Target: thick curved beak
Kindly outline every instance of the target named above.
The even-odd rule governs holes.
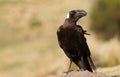
[[[87,14],[87,12],[83,10],[79,9],[81,10],[76,10],[77,14],[81,17],[88,15]]]

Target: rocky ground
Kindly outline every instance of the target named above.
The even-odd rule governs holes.
[[[78,71],[80,72],[76,71],[74,71],[68,74],[65,73],[57,77],[120,77],[120,75],[113,76],[109,76],[102,73],[98,73],[96,72],[92,73],[88,71]]]

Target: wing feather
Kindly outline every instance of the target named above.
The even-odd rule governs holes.
[[[63,42],[62,38],[63,40],[62,29],[62,25],[58,28],[57,33],[58,42],[60,47],[63,48],[62,45],[62,40]]]
[[[94,64],[90,55],[91,55],[89,48],[87,44],[86,39],[84,35],[84,31],[81,26],[77,26],[77,30],[76,28],[77,32],[76,30],[78,36],[79,42],[82,49],[82,54],[83,52],[84,56],[86,56],[92,68],[95,70],[96,68]]]
[[[76,33],[78,37],[78,41],[82,50],[83,54],[87,56],[90,56],[90,51],[86,41],[86,39],[84,35],[84,31],[81,26],[77,26],[76,28],[76,32],[78,33]]]

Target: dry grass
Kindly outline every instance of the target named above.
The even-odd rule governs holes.
[[[66,16],[66,14],[69,10],[81,8],[87,10],[88,14],[88,16],[82,19],[79,23],[86,26],[82,26],[85,28],[89,27],[87,26],[90,22],[89,13],[95,0],[91,0],[91,2],[88,1],[90,0],[67,1],[69,0],[60,1],[62,0],[53,0],[49,1],[45,0],[0,0],[0,77],[45,77],[49,75],[58,74],[61,72],[66,71],[68,62],[67,63],[67,58],[62,51],[58,46],[56,35],[56,30],[60,24],[62,24]],[[92,51],[96,51],[93,53],[99,53],[97,52],[104,50],[104,47],[106,48],[105,44],[100,51],[98,40],[93,36],[95,35],[91,35],[90,38],[88,35],[88,42]],[[94,44],[93,41],[97,41]],[[37,26],[35,25],[37,22]],[[101,46],[104,44],[100,44]],[[33,27],[30,26],[32,25]]]
[[[98,69],[97,72],[104,73],[111,76],[118,75],[120,75],[120,66],[117,66],[113,67],[101,68]]]

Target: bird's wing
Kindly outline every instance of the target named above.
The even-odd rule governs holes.
[[[94,70],[96,69],[94,64],[90,56],[91,53],[90,52],[89,48],[87,44],[86,39],[84,35],[84,31],[81,26],[76,26],[76,29],[75,29],[77,33],[76,33],[78,37],[78,42],[80,46],[81,49],[82,47],[82,51],[80,52],[82,52],[84,56],[86,56],[91,66]]]
[[[86,41],[86,39],[84,35],[84,31],[81,26],[76,26],[75,31],[76,29],[76,34],[78,38],[78,42],[80,46],[81,49],[82,47],[82,52],[85,54],[83,55],[90,56],[90,51]]]
[[[57,34],[58,42],[60,47],[63,48],[62,45],[63,34],[62,33],[63,29],[62,31],[62,24],[57,30]]]

